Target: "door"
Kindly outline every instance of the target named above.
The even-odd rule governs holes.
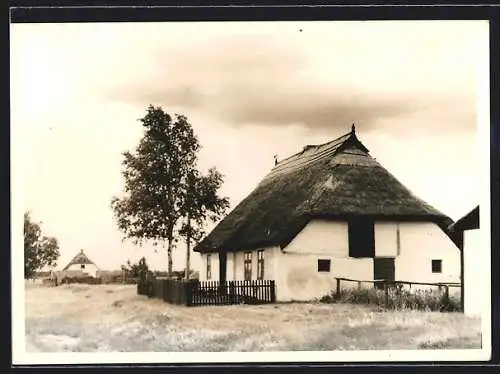
[[[395,258],[374,258],[374,280],[383,280],[391,282],[395,281]],[[377,283],[376,286],[378,288],[383,288],[383,283]]]
[[[225,282],[226,280],[227,257],[227,253],[225,252],[219,252],[219,281],[221,282]]]

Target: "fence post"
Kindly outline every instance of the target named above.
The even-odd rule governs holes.
[[[340,279],[338,278],[336,278],[336,295],[338,299],[340,296]]]
[[[444,295],[445,307],[447,308],[449,304],[449,288],[447,285],[443,287],[445,287],[445,297]]]
[[[384,285],[385,301],[385,307],[388,308],[389,302],[389,289],[388,285],[386,281],[384,281]]]
[[[193,304],[193,287],[194,289],[195,282],[191,281],[187,281],[184,286],[184,294],[186,305],[187,306],[192,306]]]
[[[270,283],[271,285],[271,301],[272,303],[276,302],[275,284],[275,283],[274,279],[273,281],[272,279]]]

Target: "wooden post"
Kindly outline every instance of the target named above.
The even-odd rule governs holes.
[[[340,279],[338,278],[336,278],[336,297],[339,298],[340,296]]]
[[[385,307],[388,308],[389,304],[389,289],[388,285],[386,281],[384,281],[384,285],[385,299]]]
[[[186,238],[186,255],[185,274],[185,278],[187,282],[189,280],[190,272],[190,261],[191,241],[191,231],[190,233],[191,228],[190,223],[190,215],[188,211],[187,218],[188,234]]]
[[[460,294],[461,302],[461,311],[465,313],[465,307],[464,292],[465,294],[464,285],[465,280],[464,277],[464,248],[463,241],[460,250],[460,276],[461,274],[460,280],[460,284],[461,290]]]
[[[194,281],[189,281],[184,283],[184,294],[186,305],[187,306],[192,306],[193,304],[193,290],[196,284],[196,282]]]
[[[444,299],[445,303],[445,307],[447,308],[449,304],[449,287],[447,286],[445,286],[445,295]]]
[[[235,302],[235,286],[234,281],[229,281],[229,299],[231,304],[234,304]]]
[[[271,301],[272,303],[276,302],[276,298],[275,285],[275,281],[273,280],[270,281],[271,287]]]

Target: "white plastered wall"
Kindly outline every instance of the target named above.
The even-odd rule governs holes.
[[[65,270],[70,271],[80,271],[93,277],[97,277],[96,276],[98,269],[96,265],[94,264],[85,264],[84,263],[85,267],[84,269],[81,268],[81,264],[72,264]]]
[[[477,230],[468,230],[464,232],[464,281],[465,285],[464,290],[464,311],[467,315],[480,316],[484,308],[484,296],[482,291],[484,288],[484,263],[479,260],[485,258],[485,253],[486,247],[482,245],[482,237],[481,232],[478,228]]]
[[[304,301],[322,297],[336,289],[336,277],[351,278],[365,280],[373,280],[373,261],[369,258],[350,258],[348,247],[348,226],[346,222],[321,220],[314,220],[309,222],[290,244],[277,254],[277,275],[276,279],[277,285],[277,301]],[[330,260],[330,272],[318,272],[318,259]],[[341,287],[357,287],[356,283],[343,282]]]

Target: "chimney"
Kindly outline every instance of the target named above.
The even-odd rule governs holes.
[[[351,133],[354,134],[355,134],[355,124],[354,123],[352,124]]]
[[[274,165],[276,166],[278,162],[277,158],[278,156],[279,155],[274,155]]]

